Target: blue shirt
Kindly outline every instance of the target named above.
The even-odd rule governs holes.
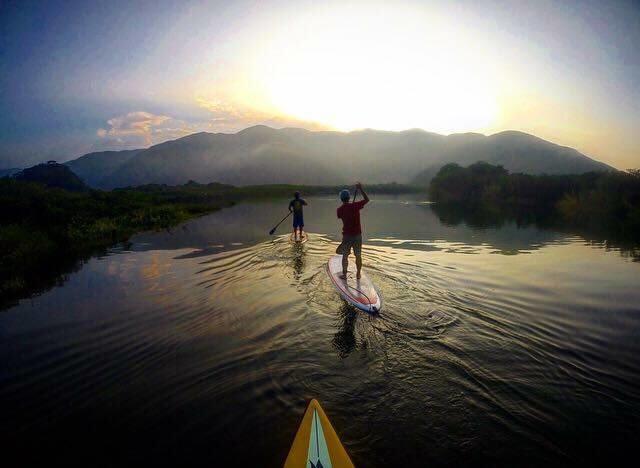
[[[302,214],[303,210],[303,206],[307,206],[307,202],[304,199],[300,198],[299,198],[291,200],[289,206],[289,210],[294,212],[294,214],[298,215]]]

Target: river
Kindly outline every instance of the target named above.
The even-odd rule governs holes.
[[[640,424],[640,263],[619,249],[570,234],[507,222],[487,228],[443,223],[428,202],[400,197],[375,197],[363,212],[365,268],[385,300],[380,316],[371,316],[348,307],[337,295],[323,268],[340,238],[334,198],[310,198],[305,217],[310,240],[302,245],[288,242],[288,220],[272,238],[267,231],[286,213],[286,201],[240,204],[191,221],[168,232],[143,233],[70,274],[56,287],[0,313],[0,429],[6,458],[14,451],[26,462],[104,465],[282,466],[308,399],[319,399],[357,467],[405,467],[475,465],[554,465],[610,463],[637,447]]]

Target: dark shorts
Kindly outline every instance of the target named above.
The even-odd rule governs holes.
[[[343,236],[343,240],[336,250],[336,254],[345,255],[349,255],[353,248],[354,255],[359,256],[361,255],[362,243],[362,235],[352,236]]]
[[[301,213],[295,213],[294,211],[293,218],[293,227],[296,228],[300,227],[304,227],[303,214]]]

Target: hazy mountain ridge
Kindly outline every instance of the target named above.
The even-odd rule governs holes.
[[[598,172],[616,170],[604,163],[592,159],[572,148],[555,144],[530,134],[516,131],[505,131],[488,136],[477,134],[454,134],[447,137],[458,141],[446,149],[438,162],[422,171],[412,180],[416,183],[427,184],[441,166],[450,162],[454,162],[464,166],[480,161],[503,166],[512,173],[543,174],[555,175],[566,174],[578,174],[594,171]]]
[[[98,187],[102,185],[102,180],[106,177],[110,175],[121,166],[143,149],[136,149],[134,150],[111,151],[95,152],[86,154],[76,159],[64,163],[68,167],[87,184],[93,187]]]
[[[45,185],[49,187],[59,188],[71,191],[83,191],[88,190],[88,186],[67,166],[52,161],[50,162],[41,164],[25,169],[13,176],[15,179],[30,182],[34,182]]]
[[[252,127],[236,134],[213,134],[204,132],[156,145],[137,154],[104,179],[104,186],[108,188],[146,183],[164,183],[172,185],[182,184],[190,180],[202,183],[217,182],[238,185],[247,185],[265,183],[281,183],[324,184],[341,180],[339,174],[321,161],[307,158],[304,149],[298,146],[285,135],[267,127]]]
[[[439,167],[450,161],[465,165],[480,160],[502,165],[511,172],[560,174],[613,170],[609,165],[591,159],[571,148],[560,146],[525,133],[509,131],[487,136],[475,133],[455,134],[445,136],[416,129],[399,132],[371,130],[361,130],[347,133],[332,131],[313,131],[297,128],[274,129],[266,126],[253,126],[235,134],[209,133],[203,132],[159,144],[146,149],[118,152],[93,153],[66,163],[90,184],[104,189],[153,183],[183,184],[190,180],[205,183],[213,181],[237,185],[274,183],[313,184],[338,184],[358,178],[375,183],[397,182],[426,184]]]

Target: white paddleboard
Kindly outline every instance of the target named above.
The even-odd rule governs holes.
[[[347,276],[346,280],[339,277],[342,273],[342,255],[335,255],[329,258],[327,265],[327,272],[333,284],[344,300],[361,310],[370,313],[378,313],[382,305],[382,301],[372,282],[363,270],[360,279],[356,279],[356,270],[355,261],[352,257],[349,262]]]

